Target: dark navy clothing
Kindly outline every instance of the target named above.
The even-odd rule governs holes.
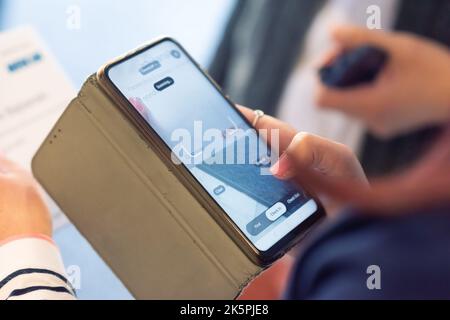
[[[311,240],[299,258],[293,270],[286,295],[286,299],[450,299],[450,206],[412,212],[398,217],[384,218],[365,215],[350,210],[335,221],[323,226]],[[368,277],[367,268],[372,265],[380,266],[380,290],[375,289],[369,290],[367,286]]]

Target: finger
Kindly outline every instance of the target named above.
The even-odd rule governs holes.
[[[357,209],[361,212],[374,215],[395,215],[413,212],[419,208],[434,206],[450,202],[450,166],[448,154],[442,153],[441,149],[445,145],[447,149],[450,142],[450,134],[444,133],[443,137],[434,147],[426,157],[415,166],[405,172],[391,176],[379,178],[371,181],[371,187],[367,188],[358,180],[346,180],[337,178],[331,179],[311,169],[302,169],[301,174],[294,176],[294,181],[301,186],[305,186],[310,193],[324,195],[333,201],[346,204]]]
[[[278,134],[280,153],[283,153],[289,145],[293,138],[297,132],[296,130],[286,123],[280,120],[275,118],[268,115],[264,115],[263,117],[259,119],[254,129],[261,130],[267,130],[267,134],[265,135],[269,144],[273,143],[270,138],[278,136],[271,131],[273,130],[278,130]],[[254,123],[253,122],[256,116],[254,110],[238,105],[237,107],[250,123]]]
[[[331,65],[334,60],[338,57],[344,52],[344,48],[340,45],[336,45],[320,57],[314,63],[315,68],[320,68],[324,66]]]
[[[356,179],[366,181],[365,175],[361,166],[351,150],[347,146],[312,134],[301,132],[296,135],[289,146],[286,152],[288,159],[282,158],[279,162],[278,167],[274,166],[272,172],[278,177],[286,179],[305,169],[311,169],[329,177],[343,177],[347,179]]]
[[[295,176],[297,172],[302,171],[302,169],[314,169],[316,166],[317,158],[324,148],[322,145],[324,143],[321,138],[304,132],[300,132],[296,134],[287,148],[285,153],[280,158],[271,168],[272,174],[278,178],[283,180],[290,179]]]
[[[380,79],[372,83],[348,88],[331,88],[322,84],[318,78],[315,95],[315,100],[318,106],[341,111],[353,116],[365,119],[379,108],[380,97],[386,95],[385,82]],[[357,27],[349,25],[334,26],[331,32],[333,37],[341,51],[346,50],[363,45],[371,44],[389,50],[392,44],[392,35],[382,31],[369,30],[366,28]],[[330,53],[331,57],[334,53]]]
[[[378,107],[377,101],[379,101],[382,94],[380,89],[376,83],[371,85],[362,85],[354,88],[344,89],[336,89],[325,86],[319,81],[317,81],[315,96],[315,102],[318,107],[336,110],[343,112],[349,115],[364,119],[370,116],[372,112],[376,111]]]
[[[331,141],[315,135],[303,132],[299,132],[293,139],[286,152],[293,163],[294,161],[299,168],[310,168],[325,173],[330,169],[326,167],[326,163],[335,158],[339,157],[339,153],[342,151],[338,146],[338,144]]]
[[[392,35],[386,32],[378,30],[370,30],[363,27],[359,27],[351,25],[340,25],[338,26],[334,26],[331,30],[331,36],[333,40],[346,49],[349,49],[368,44],[388,49],[390,48]]]

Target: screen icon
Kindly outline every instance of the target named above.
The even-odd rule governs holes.
[[[160,62],[156,60],[146,64],[139,69],[139,72],[143,75],[145,75],[155,70],[160,68],[161,66]]]
[[[217,196],[225,192],[225,187],[222,185],[220,185],[216,187],[213,191],[216,196]]]
[[[174,84],[174,82],[173,78],[169,77],[167,77],[159,81],[154,84],[154,88],[159,91],[162,91]]]
[[[177,50],[172,50],[170,53],[174,58],[179,59],[181,57],[181,53]]]
[[[267,218],[271,221],[275,221],[276,220],[286,212],[287,210],[286,206],[283,203],[279,202],[268,209],[267,210],[265,214]]]

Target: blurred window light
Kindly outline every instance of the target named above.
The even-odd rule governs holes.
[[[207,66],[213,55],[228,18],[235,4],[236,0],[136,0],[132,1],[118,0],[98,0],[94,1],[84,0],[42,0],[38,1],[20,0],[0,0],[0,26],[1,30],[23,25],[31,25],[37,30],[60,62],[76,86],[80,86],[85,78],[108,60],[152,39],[161,35],[169,35],[180,41],[201,64]]]

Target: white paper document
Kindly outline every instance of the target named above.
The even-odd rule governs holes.
[[[31,27],[23,27],[15,30],[0,33],[0,152],[10,159],[30,170],[31,160],[34,154],[51,129],[54,124],[65,108],[76,93],[72,85],[55,59],[48,51]],[[66,220],[54,203],[49,198],[49,205],[52,211],[55,229],[63,225]]]

